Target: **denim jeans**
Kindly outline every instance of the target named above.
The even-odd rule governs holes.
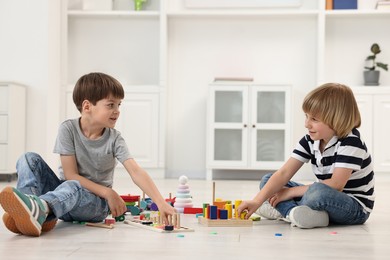
[[[280,202],[275,208],[285,217],[289,214],[290,210],[296,206],[305,205],[314,210],[325,211],[329,214],[329,221],[334,224],[346,225],[363,224],[368,218],[370,214],[366,212],[356,199],[353,198],[342,192],[338,191],[323,183],[316,182],[310,185],[308,189],[302,197]],[[266,174],[262,179],[260,183],[260,188],[261,190],[273,174]],[[296,182],[290,181],[284,186],[288,188],[295,187],[304,185]]]
[[[102,221],[107,217],[109,210],[106,200],[97,196],[81,186],[79,182],[74,180],[64,181],[59,179],[42,158],[39,154],[29,152],[21,156],[17,162],[16,167],[18,176],[17,189],[26,194],[32,194],[47,202],[53,214],[49,215],[47,220],[58,218],[67,221],[79,221],[98,222]]]

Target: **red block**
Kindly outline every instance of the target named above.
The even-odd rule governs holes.
[[[182,213],[187,214],[192,214],[203,213],[203,208],[184,208],[184,212]]]
[[[140,196],[138,195],[120,195],[121,198],[126,202],[138,202],[140,198]]]

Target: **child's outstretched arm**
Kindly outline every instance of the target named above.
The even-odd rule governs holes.
[[[174,208],[167,203],[161,194],[153,181],[150,177],[145,170],[144,170],[138,165],[134,159],[127,159],[123,164],[129,174],[136,185],[141,188],[141,190],[145,192],[157,205],[164,222],[168,223],[167,215],[172,215],[176,212]]]
[[[247,211],[246,218],[248,218],[268,199],[275,194],[281,191],[286,183],[288,182],[301,167],[303,163],[293,158],[289,158],[289,160],[278,170],[274,173],[267,183],[256,195],[252,200],[243,201],[238,208],[238,215],[240,215],[242,211]]]

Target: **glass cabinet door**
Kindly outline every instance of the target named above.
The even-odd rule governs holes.
[[[257,99],[256,112],[257,117],[256,119],[256,123],[285,123],[285,92],[265,91],[257,91],[256,95]]]
[[[247,162],[247,143],[247,110],[247,88],[233,86],[231,87],[225,87],[222,89],[217,89],[214,91],[213,122],[212,121],[213,127],[213,147],[212,160],[216,163],[220,162],[221,164],[229,165],[229,163],[239,163],[244,161]]]
[[[215,91],[215,114],[214,122],[219,123],[239,123],[243,121],[243,91]]]
[[[286,148],[285,149],[286,139],[286,92],[266,88],[261,90],[255,88],[252,94],[253,109],[254,109],[252,117],[252,129],[257,131],[252,131],[252,159],[256,162],[280,162],[285,160]]]

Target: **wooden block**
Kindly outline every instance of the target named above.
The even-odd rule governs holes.
[[[162,233],[171,233],[190,232],[194,232],[194,229],[192,229],[187,227],[173,228],[175,229],[170,231],[168,230],[164,230],[163,228],[150,225],[144,225],[141,223],[130,220],[125,220],[124,223],[126,224],[140,228],[146,229],[152,231]]]
[[[87,222],[86,225],[86,226],[95,227],[110,229],[113,229],[114,228],[114,224],[97,223],[95,223]]]
[[[192,207],[194,208],[184,208],[184,209],[183,213],[186,214],[192,214],[203,213],[203,208],[196,208]]]
[[[249,219],[248,220],[242,219],[208,219],[200,216],[199,218],[198,216],[198,223],[205,226],[212,227],[238,227],[253,226],[253,221]]]

